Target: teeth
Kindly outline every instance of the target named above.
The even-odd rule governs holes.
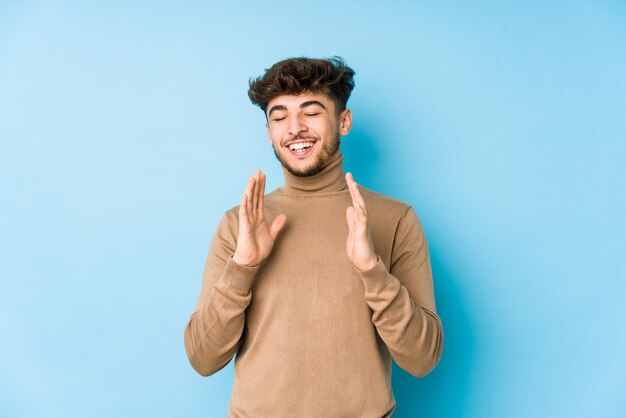
[[[312,147],[314,143],[312,142],[303,142],[299,143],[296,143],[289,145],[289,148],[293,151],[300,151],[306,148]]]

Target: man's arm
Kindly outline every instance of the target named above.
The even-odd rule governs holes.
[[[184,334],[185,349],[192,367],[202,375],[207,376],[216,372],[225,366],[232,358],[238,347],[245,323],[245,311],[251,300],[251,287],[259,265],[270,253],[277,235],[284,225],[286,219],[284,215],[278,215],[270,227],[266,226],[264,214],[264,199],[265,177],[258,169],[254,176],[250,179],[239,208],[237,220],[231,211],[223,217],[213,238],[204,268],[202,290],[195,310],[188,321]]]
[[[396,363],[405,370],[415,376],[425,376],[439,361],[443,348],[443,333],[440,319],[436,314],[431,270],[427,243],[423,230],[413,209],[409,207],[399,222],[395,237],[389,269],[375,253],[367,219],[365,204],[351,175],[347,175],[347,179],[353,199],[353,206],[348,209],[346,215],[350,231],[347,245],[348,255],[361,277],[365,288],[365,300],[373,311],[372,320],[381,338],[385,343]]]
[[[208,376],[223,368],[231,359],[236,351],[242,334],[245,320],[245,311],[251,300],[250,289],[258,268],[239,265],[231,259],[235,249],[234,223],[227,212],[220,223],[211,244],[204,268],[201,293],[195,309],[186,326],[184,334],[184,342],[187,355],[192,367],[201,375]]]

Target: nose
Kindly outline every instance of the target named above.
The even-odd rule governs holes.
[[[294,115],[289,118],[289,127],[288,125],[289,133],[290,135],[295,136],[304,131],[306,131],[306,125],[305,125],[303,120],[300,115]]]

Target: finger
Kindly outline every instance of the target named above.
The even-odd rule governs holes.
[[[346,179],[351,197],[353,206],[356,207],[356,203],[354,187],[355,183],[351,173],[347,173],[346,175]]]
[[[252,214],[255,215],[257,210],[258,200],[259,178],[259,172],[261,172],[257,169],[254,174],[254,185],[252,193]]]
[[[355,182],[351,173],[348,172],[346,175],[346,181],[348,185],[351,195],[353,194],[353,185]]]
[[[362,207],[365,212],[365,207],[365,203],[359,190],[358,185],[351,174],[352,173],[349,173],[350,177],[350,187],[349,187],[353,201],[353,205],[355,208]]]
[[[275,218],[270,227],[270,232],[271,236],[275,239],[284,226],[286,222],[286,215],[285,215],[281,213]]]
[[[346,208],[346,219],[349,229],[351,230],[354,223],[354,207],[350,206]]]
[[[247,196],[249,201],[250,199],[251,201],[252,195],[254,184],[253,185],[254,180],[253,177],[250,177],[246,185],[245,193]]]
[[[260,179],[259,195],[258,200],[258,209],[260,213],[263,213],[264,207],[264,197],[265,193],[266,177],[264,174],[261,174]]]
[[[247,195],[246,204],[246,214],[248,217],[249,220],[251,215],[252,213],[252,200],[253,196],[254,184],[255,182],[253,177],[251,177],[248,182],[248,184],[246,190],[246,197]]]
[[[358,185],[354,179],[351,173],[349,173],[352,185],[353,193],[357,204],[362,207],[365,212],[366,212],[366,206],[363,198],[360,192]],[[357,207],[357,205],[354,206]]]
[[[359,190],[358,186],[351,173],[347,173],[346,177],[351,195],[353,204],[352,211],[352,218],[355,223],[361,221],[361,222],[366,220],[366,213],[363,200]]]
[[[252,182],[254,181],[254,177],[248,177],[248,181],[246,184],[246,194],[248,195],[248,199],[251,199],[252,197],[252,189],[254,188],[254,184]]]
[[[239,225],[240,231],[243,230],[248,230],[249,228],[249,221],[247,213],[247,204],[248,196],[244,193],[241,200],[239,208]]]
[[[367,222],[367,214],[365,209],[364,206],[360,205],[358,205],[357,212],[358,216],[358,220],[362,222]]]

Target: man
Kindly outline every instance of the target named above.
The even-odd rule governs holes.
[[[442,326],[435,310],[432,278],[426,238],[415,212],[409,205],[358,186],[350,174],[343,175],[340,139],[351,130],[352,116],[346,105],[354,85],[353,72],[340,58],[325,60],[295,58],[279,62],[250,83],[249,98],[263,110],[267,120],[266,129],[272,147],[284,170],[285,185],[265,196],[265,175],[258,170],[249,180],[239,206],[227,211],[216,231],[207,258],[199,300],[185,330],[185,347],[192,366],[202,375],[211,375],[226,365],[236,352],[235,377],[228,417],[390,417],[396,406],[391,386],[391,359],[414,376],[423,376],[433,368],[440,358],[443,342]]]

